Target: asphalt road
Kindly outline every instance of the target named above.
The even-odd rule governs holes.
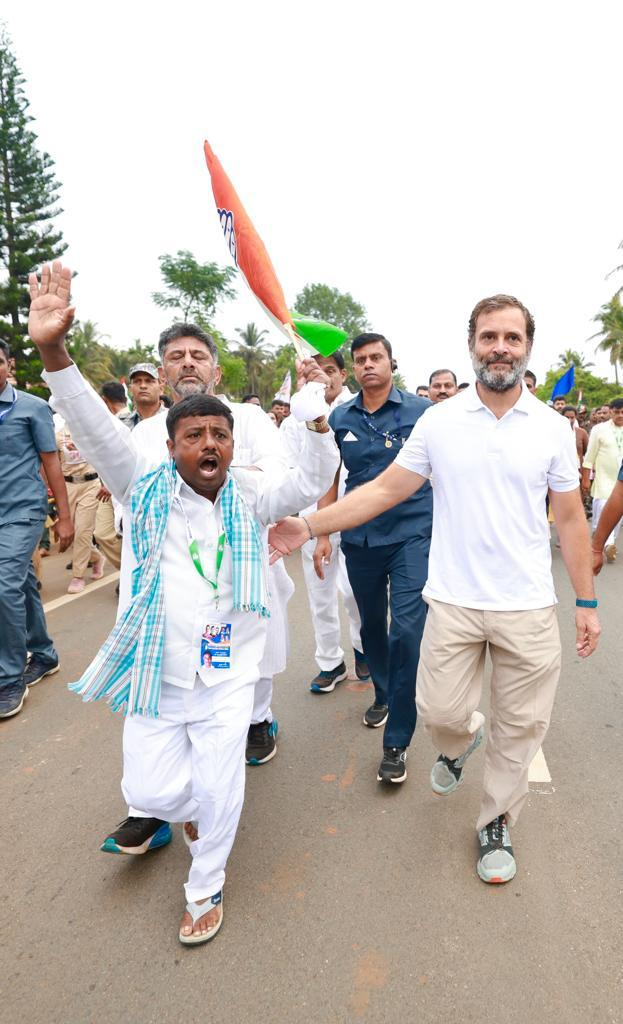
[[[113,623],[115,602],[113,581],[50,610],[47,621],[62,658],[62,672],[34,687],[21,715],[0,724],[0,790],[3,812],[2,862],[0,1019],[8,1024],[113,1024],[209,1020],[247,1024],[337,1024],[341,1022],[484,1022],[511,1024],[623,1024],[621,688],[623,564],[605,567],[598,583],[604,633],[601,650],[585,664],[575,658],[571,593],[555,551],[565,663],[552,725],[544,749],[552,784],[536,784],[513,838],[519,869],[514,882],[488,889],[475,875],[475,825],[482,768],[482,750],[473,756],[462,789],[448,799],[433,797],[427,780],[435,753],[423,730],[417,730],[406,785],[386,790],[375,782],[382,738],[360,724],[371,694],[358,683],[343,683],[333,695],[313,696],[306,687],[315,670],[312,635],[298,557],[287,563],[298,588],[289,608],[293,647],[288,671],[278,678],[274,705],[280,724],[278,756],[268,765],[250,770],[241,828],[229,863],[223,929],[213,944],[186,950],[176,940],[189,855],[177,826],[171,846],[136,859],[98,853],[101,838],[126,814],[119,790],[121,720],[104,707],[83,704],[65,688],[82,671]],[[53,603],[67,584],[62,555],[44,562],[44,602]]]

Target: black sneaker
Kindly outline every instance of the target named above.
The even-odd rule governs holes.
[[[169,823],[156,818],[129,817],[120,823],[116,830],[106,838],[99,849],[104,852],[119,854],[139,855],[166,845],[172,841],[172,830]]]
[[[27,686],[35,685],[45,677],[54,674],[59,671],[60,667],[59,662],[53,663],[40,661],[35,654],[33,655],[22,675],[22,682]]]
[[[357,678],[361,681],[366,681],[370,679],[370,670],[364,655],[355,649],[354,648],[355,662],[355,670]]]
[[[344,661],[331,670],[321,670],[318,674],[312,681],[310,685],[310,690],[315,693],[325,693],[332,692],[335,688],[336,684],[347,678],[348,673]]]
[[[405,781],[407,777],[406,763],[407,755],[407,747],[383,747],[384,752],[377,776],[377,781],[382,782],[397,783],[401,783]]]
[[[18,714],[22,709],[24,701],[28,695],[28,687],[21,682],[17,682],[0,688],[0,718],[8,718]]]
[[[278,724],[276,720],[270,722],[266,720],[260,723],[250,725],[248,733],[246,752],[246,764],[256,766],[266,763],[274,757],[277,751],[276,738],[278,730]]]
[[[366,711],[363,717],[363,724],[370,728],[378,728],[382,726],[386,723],[388,716],[388,705],[375,702]]]
[[[478,834],[480,846],[480,855],[477,864],[477,872],[481,880],[489,884],[503,884],[511,880],[516,875],[516,865],[506,817],[503,813],[487,825]]]

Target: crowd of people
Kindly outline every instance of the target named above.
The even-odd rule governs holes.
[[[349,675],[339,615],[339,594],[347,616],[356,676],[372,682],[374,699],[362,717],[366,729],[383,730],[377,781],[390,786],[405,783],[410,746],[419,717],[438,752],[429,777],[433,793],[446,797],[461,785],[469,754],[485,743],[483,795],[478,820],[477,875],[489,885],[509,882],[517,869],[510,833],[528,793],[528,768],[548,729],[562,660],[549,543],[552,522],[576,600],[576,653],[585,659],[596,649],[600,633],[592,576],[614,559],[623,506],[623,397],[587,417],[564,401],[551,407],[535,397],[536,379],[529,369],[535,323],[527,307],[509,294],[485,298],[471,311],[467,341],[476,380],[460,385],[451,369],[438,368],[414,394],[395,385],[392,345],[381,333],[362,333],[349,344],[357,392],[349,391],[343,354],[311,357],[297,363],[297,390],[289,402],[278,394],[266,413],[253,393],[238,403],[219,393],[218,349],[209,334],[194,324],[175,324],[159,337],[160,366],[137,364],[128,375],[134,411],[128,412],[124,387],[112,381],[97,393],[74,366],[64,343],[75,313],[70,303],[71,271],[57,263],[31,278],[29,336],[40,352],[50,404],[11,384],[9,347],[0,341],[0,557],[5,568],[0,620],[0,718],[18,714],[31,686],[59,670],[59,656],[47,631],[33,564],[53,499],[53,529],[61,551],[71,551],[70,594],[84,591],[89,563],[92,579],[102,579],[105,559],[120,570],[117,620],[106,642],[70,689],[86,700],[104,700],[124,715],[122,791],[129,815],[103,839],[105,853],[140,855],[167,844],[178,821],[192,857],[178,939],[189,946],[214,938],[223,920],[222,886],[243,803],[245,765],[264,765],[277,754],[278,727],[272,711],[273,677],[286,667],[289,646],[287,604],[294,588],[283,559],[300,547],[316,648],[310,691],[322,701]],[[490,724],[479,710],[487,650],[492,663]]]

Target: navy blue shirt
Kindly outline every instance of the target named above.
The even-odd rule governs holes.
[[[15,389],[8,382],[0,394],[0,527],[8,523],[44,520],[48,510],[47,490],[39,471],[41,452],[52,452],[57,450],[52,413],[46,402],[39,398]]]
[[[346,485],[346,493],[375,478],[393,462],[417,420],[432,403],[428,400],[393,387],[386,402],[372,414],[365,411],[362,391],[350,401],[334,409],[329,418],[348,475]],[[342,532],[342,539],[349,544],[374,547],[396,543],[416,537],[430,538],[432,529],[432,489],[427,481],[418,491],[406,500],[359,527]]]

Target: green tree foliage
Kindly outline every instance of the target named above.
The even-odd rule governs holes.
[[[51,156],[37,149],[37,137],[30,127],[33,120],[24,90],[25,82],[11,49],[11,41],[5,28],[0,33],[0,263],[4,272],[0,287],[0,335],[10,346],[14,355],[18,384],[34,383],[40,377],[41,365],[26,337],[26,326],[29,303],[27,276],[43,263],[61,255],[65,249],[61,234],[51,222],[61,211],[56,205],[58,184],[55,178]]]
[[[137,338],[128,349],[110,349],[110,362],[112,370],[112,379],[128,378],[131,367],[139,363],[151,363],[158,367],[160,360],[156,348],[152,345],[143,345]]]
[[[572,365],[574,365],[576,370],[583,369],[589,369],[594,366],[594,363],[588,361],[576,350],[568,349],[558,354],[559,363],[560,367],[567,369]]]
[[[296,296],[294,307],[297,312],[323,320],[345,331],[351,339],[357,335],[370,329],[365,308],[353,298],[350,293],[342,293],[337,289],[321,283],[313,283],[305,286],[301,292]]]
[[[158,365],[159,359],[153,346],[145,346],[137,338],[129,349],[116,349],[106,342],[106,336],[99,331],[96,324],[91,321],[77,322],[73,325],[67,340],[69,354],[84,375],[97,390],[107,381],[128,378],[130,368],[137,363],[150,362]]]
[[[200,322],[206,325],[211,325],[217,306],[221,300],[234,298],[236,293],[232,283],[236,276],[235,268],[221,267],[212,262],[200,264],[189,250],[178,250],[175,256],[165,254],[159,257],[160,267],[166,290],[152,293],[152,298],[158,307],[177,311],[182,322]]]
[[[101,334],[94,322],[88,320],[83,323],[75,321],[67,338],[67,346],[69,354],[80,370],[97,390],[106,381],[118,378],[113,370],[112,359],[112,348],[104,340],[105,336]]]
[[[621,395],[620,386],[609,382],[604,378],[597,377],[588,370],[576,367],[574,389],[566,396],[569,403],[577,405],[579,392],[582,391],[582,403],[590,409],[600,406]],[[554,386],[556,382],[569,366],[568,363],[552,368],[547,372],[545,380],[537,389],[537,396],[544,401],[549,400]]]
[[[246,382],[249,392],[259,393],[260,384],[262,377],[262,373],[268,361],[273,359],[268,347],[268,343],[265,339],[268,334],[267,330],[259,330],[254,323],[250,323],[243,329],[237,328],[236,332],[240,338],[240,343],[237,348],[232,354],[243,361],[246,373]]]
[[[616,383],[619,384],[618,366],[623,363],[623,307],[621,300],[620,293],[616,293],[610,301],[602,306],[597,314],[593,317],[593,321],[599,324],[600,328],[589,340],[599,337],[601,339],[595,350],[605,352],[608,356],[610,362],[614,369]]]

